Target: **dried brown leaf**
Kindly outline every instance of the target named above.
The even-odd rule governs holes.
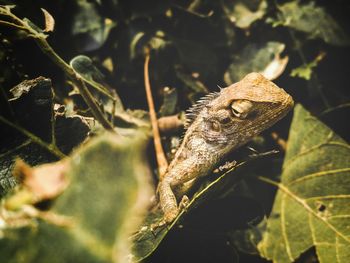
[[[40,165],[35,167],[31,167],[23,161],[19,159],[16,162],[13,172],[14,176],[23,180],[23,185],[34,195],[37,202],[42,200],[51,199],[56,197],[61,194],[68,185],[68,181],[64,174],[68,167],[68,164],[66,159],[58,162]]]
[[[48,11],[43,8],[41,8],[42,11],[44,15],[45,19],[45,27],[44,32],[52,32],[54,30],[55,22],[54,18],[53,17]]]

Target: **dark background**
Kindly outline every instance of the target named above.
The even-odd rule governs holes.
[[[15,12],[19,17],[26,17],[39,26],[44,27],[44,20],[40,8],[44,8],[55,18],[55,30],[49,34],[48,41],[59,55],[68,62],[74,57],[80,54],[88,55],[105,76],[107,83],[116,90],[126,108],[148,110],[143,81],[144,49],[151,48],[150,76],[157,110],[163,102],[163,87],[168,86],[176,88],[178,92],[177,112],[185,110],[198,98],[206,93],[202,90],[196,90],[196,86],[186,88],[184,78],[177,74],[179,70],[189,77],[195,72],[199,75],[197,79],[210,91],[218,90],[217,85],[224,87],[230,83],[225,83],[224,74],[237,57],[242,57],[239,63],[244,64],[243,49],[250,45],[262,46],[268,41],[278,41],[286,46],[281,56],[289,55],[289,61],[284,72],[275,82],[293,96],[295,101],[302,104],[310,111],[321,119],[348,142],[350,138],[349,126],[350,70],[349,63],[350,59],[349,44],[333,45],[320,38],[313,39],[311,35],[285,26],[273,27],[267,21],[267,17],[277,17],[278,12],[276,4],[282,4],[287,1],[267,1],[268,7],[263,18],[254,22],[246,29],[239,28],[229,21],[222,8],[228,1],[195,1],[199,4],[192,13],[187,10],[193,1],[134,1],[73,1],[69,0],[53,1],[0,1],[4,4],[13,3],[17,5]],[[218,202],[209,203],[205,209],[200,209],[188,219],[188,225],[184,230],[178,229],[171,233],[147,262],[232,262],[238,258],[243,262],[267,262],[258,256],[242,252],[242,248],[225,234],[228,229],[246,229],[252,221],[259,220],[270,211],[274,196],[274,189],[252,182],[248,178],[238,189],[236,194]],[[9,89],[23,80],[44,76],[52,80],[56,101],[64,104],[71,88],[66,82],[66,78],[62,71],[45,56],[31,39],[23,39],[19,33],[2,26],[0,30],[1,70],[0,86],[9,97]],[[349,37],[350,2],[345,0],[327,1],[315,1],[315,5],[321,7],[330,15],[343,31]],[[263,134],[264,142],[253,145],[264,150],[278,147],[269,135],[273,131],[278,133],[281,138],[287,139],[292,113],[273,128]],[[326,56],[313,68],[310,80],[290,76],[291,71],[302,64],[304,58],[306,62],[311,62],[322,51]],[[278,157],[254,166],[249,173],[261,173],[272,174],[277,177],[283,160],[283,151]],[[263,196],[260,200],[247,194],[245,184],[250,184]],[[297,262],[317,262],[314,256],[314,250],[309,250]],[[88,11],[83,3],[88,3],[90,9],[84,26],[79,25],[79,16]],[[152,43],[157,31],[162,31],[162,48]],[[111,72],[103,66],[103,61],[108,58],[113,61],[114,68]],[[105,33],[105,18],[115,23],[108,33]],[[259,2],[253,0],[244,2],[254,7]],[[81,100],[76,100],[77,107],[86,107]],[[320,22],[325,28],[329,25],[320,18]],[[169,145],[169,137],[164,137],[164,144]],[[99,29],[95,31],[85,25],[92,25]],[[96,40],[102,33],[107,35],[101,40]],[[150,157],[155,149],[149,146]],[[310,1],[300,1],[300,4],[306,4]],[[155,161],[151,157],[151,163],[156,166]],[[175,138],[182,134],[174,134]]]

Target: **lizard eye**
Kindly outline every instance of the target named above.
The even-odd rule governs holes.
[[[248,115],[253,105],[250,101],[246,100],[236,100],[231,103],[231,109],[234,116],[241,119],[245,119]]]

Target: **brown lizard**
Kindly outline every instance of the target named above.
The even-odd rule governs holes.
[[[250,73],[238,82],[204,97],[188,111],[186,126],[187,130],[183,140],[165,174],[159,181],[158,190],[160,205],[164,213],[164,223],[171,223],[179,213],[181,205],[188,201],[186,194],[194,184],[198,178],[208,175],[223,159],[227,154],[241,146],[285,116],[294,104],[292,97],[284,91],[259,73]],[[177,200],[181,200],[179,206]]]

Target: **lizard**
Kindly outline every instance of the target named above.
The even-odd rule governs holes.
[[[261,132],[274,124],[285,116],[293,106],[294,102],[291,96],[261,74],[252,72],[248,74],[240,81],[220,90],[209,94],[202,98],[187,111],[185,127],[186,131],[181,144],[176,152],[163,177],[160,178],[157,189],[160,206],[163,212],[163,222],[168,225],[176,218],[182,208],[189,200],[187,194],[196,181],[205,176],[209,175],[225,156],[246,143]]]

